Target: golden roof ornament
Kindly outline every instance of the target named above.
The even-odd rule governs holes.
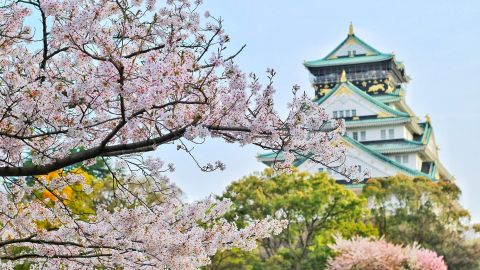
[[[431,123],[431,119],[429,115],[428,114],[425,116],[426,120],[427,123]]]
[[[345,70],[342,70],[341,77],[340,76],[340,81],[341,83],[345,83],[347,81],[346,72]]]
[[[348,35],[350,36],[354,35],[353,24],[351,21],[349,27],[349,31]]]

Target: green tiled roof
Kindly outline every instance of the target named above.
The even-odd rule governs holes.
[[[284,156],[283,152],[268,152],[270,153],[259,154],[257,155],[257,159],[262,162],[268,165],[268,162],[272,161],[282,161],[284,160]],[[293,164],[293,166],[297,167],[303,163],[306,159],[312,155],[306,156],[308,157],[298,156],[297,154],[296,159]]]
[[[369,45],[355,35],[355,34],[351,34],[345,39],[331,52],[328,55],[321,59],[310,61],[305,61],[303,66],[310,67],[318,67],[331,66],[351,64],[364,63],[374,62],[388,60],[393,58],[395,56],[392,54],[386,54],[382,53]],[[345,57],[333,58],[333,57],[343,45],[348,42],[352,42],[362,47],[366,50],[369,51],[369,55],[361,55],[350,57]]]
[[[392,59],[394,55],[388,54],[380,54],[382,55],[377,55],[367,56],[369,55],[362,56],[348,57],[344,57],[332,59],[321,59],[312,61],[308,61],[304,62],[304,66],[309,67],[324,67],[329,66],[346,65],[353,64],[366,63],[382,61]]]
[[[401,117],[387,117],[377,118],[353,119],[352,117],[345,119],[345,124],[346,128],[370,127],[379,126],[383,126],[395,124],[411,123],[413,118],[409,117],[399,116]],[[332,126],[330,125],[332,124],[327,122],[324,126],[325,130],[331,130]]]
[[[418,151],[423,149],[424,145],[420,142],[409,140],[395,140],[393,141],[384,141],[373,143],[364,142],[365,145],[369,148],[373,150],[384,154],[387,153],[401,153]]]
[[[347,120],[345,121],[346,125],[347,128],[352,127],[373,126],[383,125],[390,124],[407,123],[411,121],[411,117],[389,117],[387,118],[377,118],[367,119],[351,120]]]
[[[420,125],[423,129],[424,132],[423,133],[421,138],[421,142],[426,145],[429,143],[431,136],[432,132],[432,128],[430,123],[428,122],[424,122],[426,123],[420,123]]]
[[[382,94],[372,95],[372,97],[381,102],[386,103],[394,102],[399,101],[402,99],[402,95],[401,93],[402,89],[400,88],[396,88],[392,93],[388,93]]]
[[[375,99],[383,103],[390,103],[399,101],[403,98],[401,96],[387,95],[380,95],[378,96],[374,96]]]
[[[424,123],[420,123],[420,125],[423,129],[423,132],[421,136],[418,140],[406,140],[384,141],[374,142],[375,143],[362,142],[369,148],[380,153],[395,153],[406,152],[419,151],[423,149],[429,143],[431,136],[432,132],[432,128],[429,122]]]
[[[277,158],[279,160],[283,160],[284,156],[282,152],[279,153],[275,152],[268,152],[270,153],[258,154],[257,157],[259,159],[272,159]]]
[[[382,109],[396,116],[409,117],[409,115],[408,114],[394,109],[385,104],[384,103],[377,100],[357,87],[353,84],[347,81],[348,82],[338,84],[327,94],[321,98],[316,100],[315,102],[320,105],[322,103],[326,100],[338,90],[341,86],[345,84],[351,90],[355,93],[361,96]]]

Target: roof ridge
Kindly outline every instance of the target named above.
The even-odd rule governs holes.
[[[383,61],[388,60],[393,58],[394,56],[390,54],[380,54],[378,55],[364,55],[352,57],[343,57],[331,59],[320,59],[309,61],[304,61],[303,65],[306,67],[318,67],[331,66],[351,64],[366,63]]]
[[[368,145],[374,145],[375,143],[379,143],[379,144],[383,143],[387,144],[385,143],[404,142],[409,143],[417,145],[421,145],[423,146],[424,144],[418,141],[406,139],[404,138],[401,138],[397,139],[390,139],[384,140],[368,141],[364,142]]]

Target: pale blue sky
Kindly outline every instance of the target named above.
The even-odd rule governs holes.
[[[204,5],[214,16],[223,16],[225,28],[232,38],[231,51],[244,44],[248,45],[237,60],[244,71],[252,71],[261,74],[269,67],[276,69],[278,73],[275,84],[277,91],[276,100],[279,110],[283,110],[290,97],[291,85],[298,84],[309,94],[313,96],[313,91],[309,84],[308,74],[302,65],[303,60],[310,60],[323,57],[346,37],[349,22],[353,21],[356,35],[377,49],[384,52],[395,52],[397,59],[404,62],[408,73],[412,79],[407,88],[407,101],[415,112],[422,117],[428,113],[431,117],[442,161],[455,177],[463,192],[462,203],[471,213],[475,222],[480,222],[480,201],[478,193],[480,186],[477,169],[480,158],[480,127],[478,123],[480,116],[480,89],[478,85],[480,53],[480,33],[478,19],[480,15],[480,1],[318,1],[244,0],[240,1],[206,0]],[[255,156],[260,150],[254,147],[240,147],[216,140],[197,146],[196,155],[203,162],[222,160],[228,167],[224,172],[201,173],[190,159],[175,150],[173,146],[160,147],[158,153],[165,161],[174,161],[178,170],[170,175],[173,181],[181,187],[189,200],[200,199],[211,194],[220,194],[229,182],[256,171],[261,170],[265,167],[256,161]]]

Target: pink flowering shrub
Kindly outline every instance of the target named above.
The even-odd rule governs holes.
[[[366,238],[356,238],[348,240],[337,237],[335,244],[330,246],[337,254],[337,256],[330,258],[328,264],[328,270],[393,270],[404,269],[427,270],[446,270],[447,267],[442,257],[437,255],[434,251],[423,249],[415,245],[404,247],[390,243],[383,239],[374,240]]]
[[[416,259],[415,264],[417,268],[414,269],[438,270],[446,270],[447,268],[442,256],[438,256],[435,252],[430,250],[422,249],[415,247],[417,248],[412,248],[413,252],[416,253]]]

